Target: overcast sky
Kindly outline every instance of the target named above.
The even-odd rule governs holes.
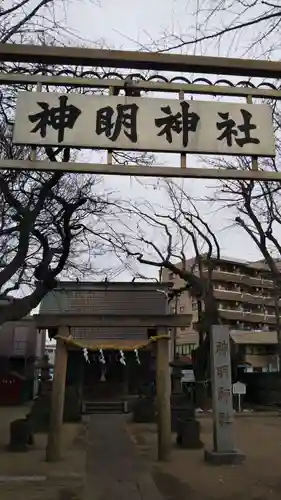
[[[194,37],[199,38],[204,29],[204,34],[209,33],[222,29],[230,24],[244,22],[251,18],[256,17],[265,11],[268,13],[269,9],[263,4],[267,2],[255,2],[248,0],[237,2],[229,0],[143,0],[139,2],[127,0],[78,0],[67,0],[67,23],[85,39],[110,48],[133,50],[147,50],[154,47],[158,41],[158,48],[165,49],[165,39],[169,36],[168,42],[170,47],[177,36],[186,39]],[[275,40],[275,34],[266,33],[266,42],[252,47],[251,43],[261,31],[261,24],[239,32],[227,34],[221,43],[209,40],[204,43],[176,49],[176,52],[189,53],[202,53],[210,55],[216,55],[236,57],[250,55],[254,57],[265,57],[266,49],[273,39],[276,47],[280,43]],[[257,4],[247,10],[245,6]],[[223,11],[219,10],[222,6],[226,7]]]
[[[144,0],[140,2],[125,0],[101,0],[97,7],[93,3],[80,1],[81,5],[78,11],[76,2],[71,3],[67,12],[68,23],[86,39],[96,41],[108,48],[135,50],[153,46],[154,40],[160,40],[165,34],[172,33],[180,35],[190,29],[195,33],[195,20],[200,24],[201,20],[200,15],[194,14],[197,5],[207,3],[202,1],[166,0]],[[242,230],[235,228],[227,229],[232,220],[233,213],[226,211],[214,214],[215,207],[202,206],[202,211],[212,222],[212,227],[216,230],[221,246],[221,255],[242,259],[258,259],[260,256],[256,248]],[[135,179],[111,177],[105,179],[105,184],[124,193],[130,192],[132,197],[147,197],[165,205],[165,195],[163,190],[143,190]],[[224,43],[223,47],[208,43],[204,50],[207,49],[208,55],[223,55],[240,56],[248,45],[249,32],[234,38],[229,36],[229,43]],[[189,194],[198,197],[210,192],[210,186],[214,186],[214,182],[186,180],[185,187]],[[171,165],[179,165],[179,155],[162,155],[159,160]],[[217,16],[213,22],[214,26],[221,18],[225,25],[227,20],[225,13],[223,17]],[[184,53],[195,53],[194,47],[180,49]],[[192,167],[198,159],[189,157],[187,161]],[[154,274],[154,268],[147,272]],[[254,35],[253,29],[250,35]],[[200,45],[197,50],[201,51]]]
[[[95,46],[128,50],[143,50],[148,47],[153,47],[155,41],[170,33],[181,35],[189,32],[195,34],[203,20],[205,14],[196,14],[197,5],[218,4],[212,0],[143,0],[139,2],[126,0],[101,0],[95,3],[86,0],[77,2],[73,0],[67,2],[67,25],[80,36]],[[261,258],[258,251],[243,231],[236,228],[227,228],[233,219],[233,213],[226,211],[218,213],[213,212],[216,208],[202,205],[202,212],[211,223],[219,239],[221,246],[221,254],[229,257],[249,260]],[[132,198],[145,197],[164,205],[168,201],[163,190],[143,189],[136,180],[128,178],[109,177],[104,180],[104,185],[120,192],[126,196],[128,192]],[[254,27],[250,34],[248,29],[238,36],[229,36],[224,44],[208,43],[197,47],[196,51],[210,55],[229,55],[239,57],[245,53],[245,49],[249,44],[249,39],[255,34]],[[184,185],[189,194],[200,197],[210,192],[213,182],[187,180]],[[213,18],[210,27],[223,25],[228,23],[230,14],[224,13],[223,17],[219,14]],[[162,155],[157,160],[172,165],[179,165],[179,155]],[[194,157],[189,156],[187,160],[189,166],[194,166],[198,160]],[[195,53],[195,47],[181,48],[182,53]],[[155,270],[151,268],[146,272],[151,276],[155,275]],[[118,278],[125,278],[129,275],[125,273]],[[64,15],[61,10],[60,15]]]

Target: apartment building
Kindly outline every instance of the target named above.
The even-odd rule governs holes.
[[[32,316],[28,316],[18,321],[4,323],[0,328],[0,371],[5,371],[13,370],[25,375],[34,369],[34,363],[35,359],[40,359],[44,353],[45,345],[45,332],[37,330],[34,320]]]
[[[231,330],[231,336],[237,346],[241,363],[250,371],[274,371],[279,369],[277,350],[278,338],[276,324],[276,304],[274,284],[272,280],[267,266],[263,261],[253,262],[245,262],[224,258],[212,260],[212,279],[215,296],[217,300],[222,323],[229,325]],[[198,335],[196,326],[198,321],[198,305],[197,300],[191,297],[188,292],[184,292],[178,299],[174,299],[170,305],[172,311],[176,314],[192,314],[192,322],[189,327],[177,329],[176,335],[177,353],[188,356],[198,344]],[[184,283],[180,278],[167,270],[163,270],[162,281],[167,282],[175,288],[180,288]],[[193,258],[186,262],[194,271],[198,272]],[[203,263],[203,272],[206,278],[208,275],[207,265]]]

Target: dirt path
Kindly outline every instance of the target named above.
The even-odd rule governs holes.
[[[204,450],[181,450],[174,446],[171,463],[163,464],[156,464],[156,437],[155,426],[151,425],[131,424],[131,430],[140,451],[150,461],[153,472],[153,476],[163,496],[168,500],[227,500],[281,500],[281,417],[264,417],[249,417],[236,419],[235,426],[237,447],[241,449],[246,455],[245,464],[236,466],[225,466],[217,467],[206,464],[203,458]],[[212,441],[212,418],[201,419],[202,431],[202,440],[206,446],[211,447]]]
[[[163,500],[155,485],[150,472],[150,463],[141,456],[126,430],[126,417],[123,415],[94,415],[89,418],[88,445],[86,468],[86,493],[85,500]]]

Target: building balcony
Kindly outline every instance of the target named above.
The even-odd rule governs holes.
[[[179,344],[187,343],[190,344],[198,344],[198,333],[193,331],[188,331],[184,332],[177,332],[176,339],[176,343]]]
[[[233,340],[236,344],[243,345],[268,345],[277,346],[278,342],[277,331],[270,331],[270,332],[258,330],[253,330],[249,331],[245,330],[230,330],[230,335]]]
[[[275,301],[273,297],[266,297],[262,295],[255,295],[251,293],[247,292],[242,292],[238,290],[229,290],[214,288],[214,295],[216,299],[221,300],[234,301],[243,303],[268,305],[269,306],[275,306]],[[281,305],[281,298],[278,303]]]
[[[220,281],[233,282],[231,283],[244,284],[250,286],[261,286],[265,288],[273,288],[273,283],[271,280],[265,279],[262,277],[253,277],[242,274],[238,272],[223,271],[215,269],[212,274],[212,278],[215,280]],[[208,274],[207,270],[202,272],[207,279]]]
[[[221,317],[225,319],[232,320],[237,320],[251,322],[256,323],[265,322],[269,324],[275,324],[276,321],[275,314],[266,314],[262,312],[243,311],[238,309],[234,310],[235,309],[225,309],[219,306],[219,312]]]

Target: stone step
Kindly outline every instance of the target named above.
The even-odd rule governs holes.
[[[82,408],[82,413],[85,414],[120,414],[128,412],[128,403],[125,401],[84,401]]]

